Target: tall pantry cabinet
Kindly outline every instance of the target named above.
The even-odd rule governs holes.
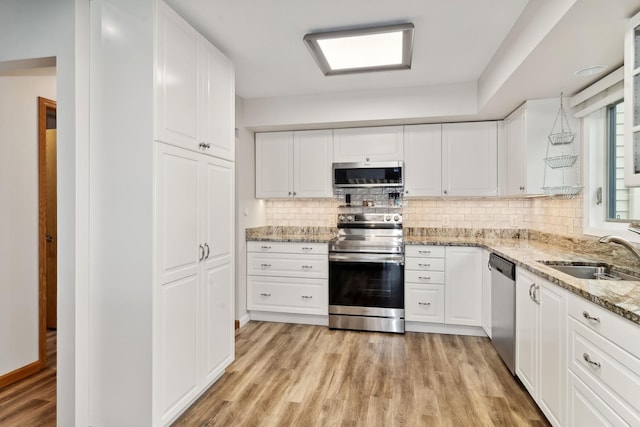
[[[234,76],[232,63],[167,5],[158,2],[156,45],[156,119],[155,132],[156,280],[154,288],[153,378],[154,382],[153,425],[168,425],[210,385],[221,376],[234,357],[234,286],[233,257],[235,172],[234,167],[235,140],[234,135]]]

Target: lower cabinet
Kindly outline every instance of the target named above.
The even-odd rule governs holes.
[[[405,317],[407,321],[463,326],[481,326],[482,264],[482,249],[475,247],[469,247],[414,245],[407,245],[405,249]]]
[[[292,314],[315,315],[328,315],[328,246],[323,243],[274,242],[248,242],[247,249],[247,310],[255,311]]]
[[[566,332],[567,292],[561,288],[536,275],[518,269],[516,280],[516,374],[552,425],[557,426],[565,426],[566,410]]]

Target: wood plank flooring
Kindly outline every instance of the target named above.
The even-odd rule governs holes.
[[[0,427],[35,427],[56,426],[56,376],[57,336],[56,331],[47,331],[47,367],[39,372],[18,382],[0,389]]]
[[[549,426],[547,421],[524,389],[509,373],[487,338],[415,333],[401,335],[347,331],[332,331],[325,327],[261,322],[251,322],[236,332],[236,359],[223,376],[190,408],[175,422],[173,426],[340,426],[345,427],[370,426]]]

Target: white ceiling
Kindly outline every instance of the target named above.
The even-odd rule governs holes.
[[[236,92],[245,99],[326,94],[387,89],[430,87],[478,81],[479,103],[478,118],[502,117],[526,99],[556,96],[562,91],[569,96],[601,77],[578,77],[573,74],[577,69],[596,64],[608,64],[610,72],[622,64],[625,20],[640,8],[639,0],[553,0],[558,9],[565,7],[560,16],[548,16],[548,0],[327,0],[321,1],[285,0],[166,0],[174,8],[234,62],[236,70]],[[415,26],[413,69],[354,75],[324,77],[301,40],[305,33],[411,21]],[[545,28],[545,35],[532,43],[532,29]],[[512,68],[507,76],[499,76],[505,69],[505,58],[511,58]],[[534,46],[525,53],[517,50],[525,41]],[[488,91],[483,87],[496,86]]]

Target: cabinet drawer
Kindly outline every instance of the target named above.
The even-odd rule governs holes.
[[[247,242],[247,252],[272,253],[282,253],[315,254],[328,254],[328,245],[324,243],[285,242],[260,241],[251,241]]]
[[[430,258],[432,257],[441,258],[445,258],[445,248],[442,246],[415,245],[414,245],[405,245],[405,257],[426,257]]]
[[[405,317],[407,321],[431,322],[436,323],[444,323],[444,287],[440,285],[422,285],[410,283],[405,285]]]
[[[273,276],[296,277],[315,278],[328,278],[328,257],[324,255],[284,254],[255,253],[249,252],[247,262],[247,275]]]
[[[569,369],[587,385],[617,413],[632,425],[640,425],[640,364],[640,360],[574,319],[569,319],[569,358]]]
[[[428,284],[438,284],[443,285],[445,282],[445,272],[429,271],[419,271],[405,270],[405,283]]]
[[[408,270],[436,271],[444,271],[445,264],[445,260],[442,258],[421,258],[405,257],[405,269]]]
[[[569,294],[569,314],[580,323],[592,330],[598,332],[636,357],[640,358],[640,340],[628,338],[640,335],[640,326],[585,299],[573,294]]]
[[[327,279],[280,278],[272,277],[248,276],[247,305],[247,310],[254,310],[287,313],[326,315],[328,311],[327,296],[328,292]]]
[[[568,412],[568,426],[573,427],[596,426],[605,426],[626,427],[629,425],[623,420],[587,386],[578,378],[574,374],[570,372],[568,377],[569,381]]]

